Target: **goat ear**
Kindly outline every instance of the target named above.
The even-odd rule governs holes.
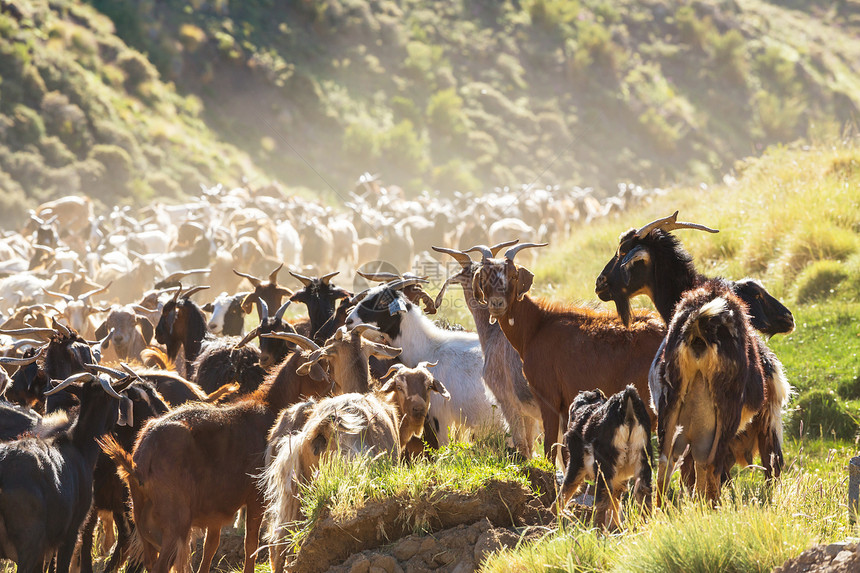
[[[370,354],[382,359],[392,359],[400,355],[402,349],[369,341],[364,341],[364,343],[370,350]]]
[[[483,291],[480,285],[481,280],[480,279],[482,272],[477,272],[474,276],[472,282],[473,297],[481,304],[486,304],[485,296]]]
[[[315,363],[313,362],[306,362],[297,367],[296,373],[301,376],[308,376],[310,372],[311,368]]]
[[[434,377],[430,385],[430,389],[434,390],[442,396],[447,400],[451,400],[451,395],[442,383]]]
[[[311,446],[315,457],[319,457],[325,450],[327,445],[327,437],[323,433],[319,433],[311,442]]]
[[[647,264],[650,263],[650,252],[640,245],[632,250],[622,259],[620,267],[621,277],[624,287],[629,286],[631,275],[631,270],[637,261],[643,261]]]
[[[152,323],[145,317],[137,316],[137,325],[139,326],[144,339],[148,346],[151,342],[154,334],[153,329]]]
[[[256,292],[251,292],[244,298],[241,304],[241,308],[245,314],[251,314],[253,308],[253,304],[258,298]]]
[[[517,293],[516,291],[517,300],[522,300],[522,299],[531,287],[533,283],[534,275],[526,268],[521,267],[518,269],[517,284]]]
[[[103,322],[95,331],[95,336],[96,340],[100,340],[104,339],[108,332],[107,322]],[[107,348],[109,344],[109,340],[102,345],[103,350]]]
[[[214,311],[214,307],[212,303],[208,302],[201,307],[201,310],[211,313]]]
[[[317,363],[315,363],[311,366],[308,374],[313,381],[320,382],[325,381],[327,377],[324,369]]]
[[[396,391],[396,383],[394,378],[391,378],[384,384],[380,390],[381,393],[388,393]]]

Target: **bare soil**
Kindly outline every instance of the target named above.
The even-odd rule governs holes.
[[[772,573],[851,573],[860,571],[860,547],[857,542],[842,542],[826,545],[819,545],[806,550],[798,556],[787,561],[781,566],[774,569]]]

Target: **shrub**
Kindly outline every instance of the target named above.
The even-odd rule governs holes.
[[[43,178],[46,169],[41,154],[28,151],[16,151],[8,156],[5,161],[5,169],[20,185],[27,192],[32,192],[41,187]]]
[[[22,221],[26,221],[27,217],[27,209],[31,207],[30,203],[26,195],[18,184],[6,173],[0,170],[0,224],[5,229],[17,228],[22,225]]]
[[[697,16],[694,8],[689,5],[680,6],[675,15],[675,21],[681,42],[689,45],[700,50],[704,50],[709,30],[713,27],[709,16],[701,19]]]
[[[48,132],[59,137],[68,148],[78,156],[83,156],[92,144],[92,135],[89,130],[89,124],[87,116],[81,108],[70,102],[66,95],[56,91],[46,94],[42,102],[42,112],[45,119]]]
[[[132,93],[137,93],[141,85],[155,80],[158,76],[156,69],[145,56],[134,50],[128,50],[120,55],[117,60],[117,65],[126,74],[125,86],[128,91]]]
[[[821,260],[811,264],[801,272],[796,281],[797,295],[797,302],[803,304],[826,299],[832,295],[842,281],[847,278],[848,274],[841,262],[830,260]]]
[[[754,103],[757,114],[758,123],[764,135],[775,140],[787,140],[794,136],[801,118],[808,105],[805,99],[799,96],[791,96],[783,98],[763,90],[759,90],[754,97]]]
[[[77,160],[74,154],[68,150],[64,143],[57,137],[51,136],[43,139],[39,145],[46,164],[51,167],[56,168],[63,167]]]
[[[411,176],[415,176],[423,172],[426,167],[426,160],[424,150],[424,145],[419,136],[415,131],[412,123],[408,120],[402,120],[386,132],[381,148],[381,154],[386,162]]]
[[[179,40],[187,51],[192,52],[197,50],[201,44],[205,42],[207,38],[205,32],[198,27],[190,23],[186,23],[181,26],[179,30]]]
[[[182,190],[178,183],[165,174],[160,172],[156,172],[147,176],[146,181],[157,199],[165,199],[178,198],[182,196]]]
[[[850,230],[838,227],[825,220],[817,219],[806,223],[794,232],[790,238],[786,249],[788,266],[788,273],[792,276],[802,270],[811,262],[828,259],[842,261],[857,251],[858,243],[858,236]]]
[[[12,114],[13,123],[11,131],[12,143],[17,147],[22,147],[31,144],[35,144],[45,136],[45,125],[43,120],[35,110],[23,105],[16,105]]]
[[[850,380],[843,380],[838,383],[837,390],[837,394],[842,398],[846,400],[856,400],[860,399],[860,376],[857,376]]]
[[[440,190],[444,193],[449,193],[454,191],[469,192],[477,192],[481,190],[481,181],[473,174],[470,166],[459,159],[454,159],[441,166],[433,169],[433,183],[435,188]]]
[[[786,426],[786,430],[790,436],[799,436],[802,424],[804,434],[811,437],[834,437],[838,439],[853,439],[858,429],[858,423],[843,403],[839,401],[832,391],[814,390],[798,398],[795,409],[791,412]]]
[[[372,127],[362,123],[354,123],[346,127],[342,143],[343,152],[360,163],[370,163],[377,154],[379,149],[379,145],[376,130]]]
[[[451,136],[463,134],[466,130],[466,121],[463,111],[463,99],[457,95],[455,89],[451,88],[434,93],[430,98],[427,107],[427,125],[438,133]]]
[[[711,36],[711,53],[719,76],[723,76],[738,85],[745,85],[748,72],[748,66],[745,40],[739,29],[730,29],[724,34],[714,32]]]

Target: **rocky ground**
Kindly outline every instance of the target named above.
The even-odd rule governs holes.
[[[847,541],[825,545],[819,545],[805,551],[798,556],[787,561],[781,566],[774,569],[773,573],[851,573],[860,571],[860,545],[855,541]]]

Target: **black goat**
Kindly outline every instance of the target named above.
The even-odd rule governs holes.
[[[260,324],[241,339],[237,346],[242,347],[255,338],[259,337],[259,361],[262,368],[267,369],[281,362],[296,346],[281,339],[260,336],[261,335],[279,331],[295,332],[294,327],[283,320],[283,316],[291,301],[287,300],[277,311],[273,317],[269,317],[268,306],[264,301],[260,301]]]
[[[628,385],[626,389],[607,398],[600,390],[580,392],[569,408],[569,425],[563,439],[570,454],[558,500],[558,510],[562,510],[587,477],[595,482],[595,520],[603,526],[611,524],[620,525],[620,497],[629,479],[635,478],[634,497],[649,512],[651,507],[652,463],[653,458],[650,437],[651,422],[645,405],[634,386]]]
[[[349,299],[353,294],[344,289],[331,284],[331,280],[338,272],[329,273],[321,277],[309,277],[293,272],[289,273],[303,284],[303,288],[289,296],[291,301],[305,304],[308,310],[308,324],[306,328],[301,320],[294,325],[296,332],[313,340],[319,344],[323,344],[327,338],[320,338],[317,333],[320,329],[334,314],[336,301],[343,299]]]
[[[128,556],[133,534],[133,525],[128,510],[130,503],[129,492],[117,474],[117,465],[103,452],[98,456],[93,475],[93,499],[92,510],[81,530],[81,554],[80,567],[81,573],[92,573],[93,569],[92,557],[93,535],[99,512],[110,512],[117,529],[116,545],[103,570],[107,572],[116,572]],[[111,434],[123,447],[132,448],[138,433],[147,420],[163,415],[169,411],[169,407],[151,382],[136,374],[123,364],[124,372],[95,365],[88,367],[92,370],[105,373],[116,379],[121,380],[129,376],[137,379],[137,383],[127,389],[125,395],[131,402],[123,401],[130,410],[124,411],[122,417],[127,423],[115,427]],[[132,563],[127,570],[141,570],[142,563]]]
[[[181,284],[173,298],[163,305],[161,316],[155,328],[155,337],[158,342],[166,346],[168,358],[175,362],[182,347],[187,367],[197,358],[207,334],[206,320],[202,311],[190,298],[194,293],[209,287],[201,286],[193,287],[183,294]]]
[[[692,229],[716,232],[712,229],[697,224],[677,222],[677,210],[672,216],[657,220],[639,229],[631,229],[620,237],[618,250],[597,278],[596,291],[601,300],[615,302],[619,314],[625,322],[630,314],[629,299],[642,293],[650,297],[666,324],[670,323],[677,304],[684,293],[703,284],[709,279],[696,271],[691,256],[670,231],[678,229]],[[789,397],[791,389],[785,378],[780,361],[761,339],[757,337],[755,341],[765,374],[769,404],[758,412],[752,422],[734,441],[732,447],[737,463],[750,465],[756,453],[760,455],[767,479],[780,474],[783,463],[782,445],[782,410]],[[746,305],[750,323],[755,329],[767,335],[792,332],[794,325],[792,313],[767,291],[758,281],[747,278],[735,282],[723,281]],[[683,472],[688,486],[692,487],[692,473],[689,461],[685,461]],[[656,410],[658,388],[651,384],[652,406]],[[729,464],[722,479],[728,477]],[[657,356],[662,355],[664,349],[662,345]]]
[[[81,404],[78,417],[68,428],[46,438],[28,437],[0,445],[0,557],[16,561],[20,573],[40,573],[56,550],[56,573],[68,573],[79,530],[90,509],[93,493],[93,472],[99,453],[97,439],[109,432],[117,421],[119,392],[124,391],[133,380],[129,377],[112,387],[108,381],[87,372],[69,377],[46,393],[53,394],[63,389],[75,396]]]
[[[718,501],[721,481],[727,464],[733,459],[732,441],[767,401],[767,390],[757,336],[747,318],[746,307],[725,281],[713,279],[698,288],[685,293],[679,302],[666,336],[665,347],[655,360],[652,377],[659,389],[659,395],[654,397],[657,406],[659,455],[658,476],[658,506],[665,493],[677,460],[689,447],[689,455],[695,465],[695,491],[714,505]]]

